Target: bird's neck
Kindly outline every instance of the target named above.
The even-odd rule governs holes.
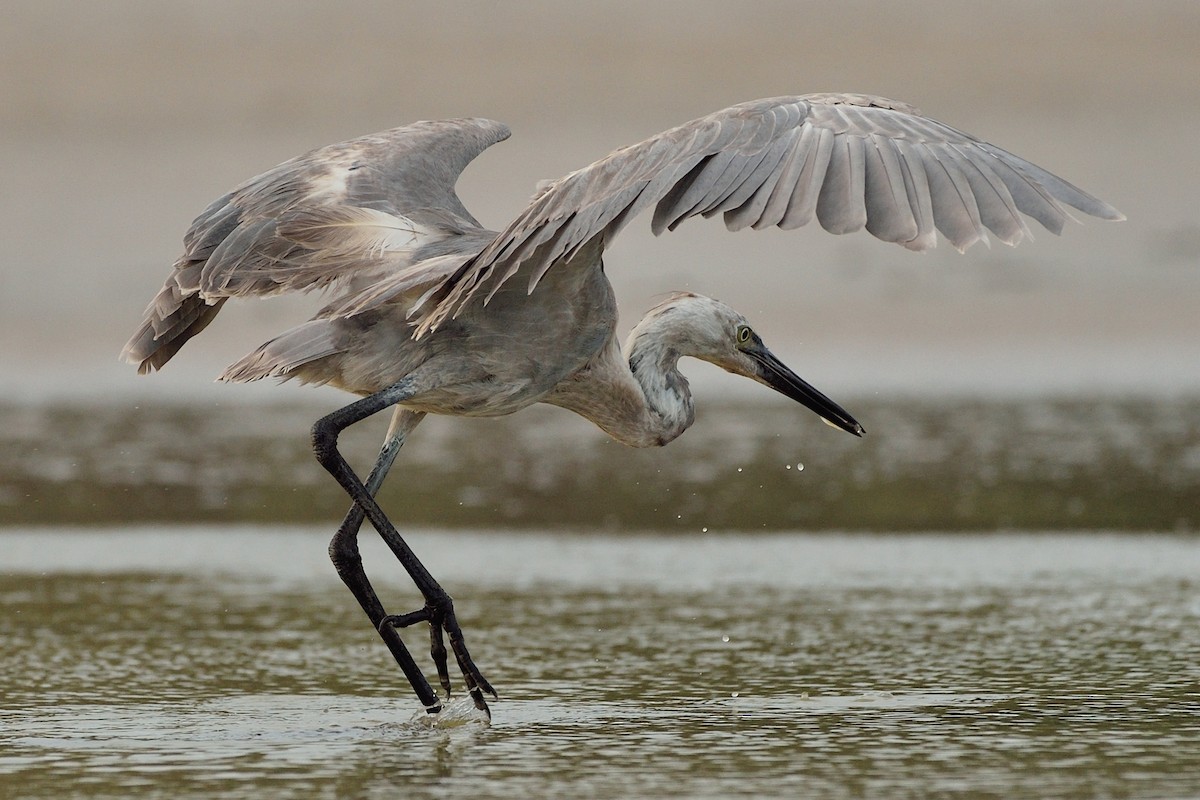
[[[624,355],[631,375],[641,390],[644,400],[643,410],[645,430],[653,432],[655,441],[649,443],[661,446],[675,439],[694,422],[694,402],[687,379],[678,371],[678,361],[683,354],[659,326],[653,324],[639,325],[630,335],[625,347]]]
[[[542,401],[568,409],[591,421],[619,442],[636,447],[662,446],[677,438],[693,423],[694,406],[687,380],[678,370],[678,359],[685,354],[659,320],[647,317],[629,335],[623,353],[614,338],[578,372],[556,386]]]

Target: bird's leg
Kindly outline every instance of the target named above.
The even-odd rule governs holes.
[[[358,533],[365,517],[362,508],[354,503],[328,546],[330,557],[340,577],[353,594],[410,682],[423,705],[433,713],[440,711],[440,701],[394,628],[380,624],[388,615],[365,574],[358,545]],[[409,433],[425,415],[397,408],[383,446],[365,486],[373,497],[377,493]]]
[[[330,544],[330,556],[341,577],[358,599],[364,610],[403,668],[412,659],[405,648],[397,654],[396,645],[404,647],[394,629],[428,620],[424,609],[409,615],[388,615],[371,587],[362,567],[357,542],[357,534],[365,517],[362,508],[354,503]],[[365,484],[367,491],[374,497],[378,492],[408,435],[425,416],[425,412],[413,412],[397,406],[377,460]],[[442,625],[430,624],[431,656],[437,670],[440,683],[448,698],[452,692]],[[414,685],[419,696],[423,691]]]
[[[318,460],[345,489],[404,567],[425,599],[425,607],[410,614],[384,617],[375,623],[418,695],[431,713],[440,709],[440,704],[428,702],[429,686],[422,676],[411,674],[405,662],[412,662],[401,642],[399,649],[393,646],[391,637],[400,642],[394,628],[425,621],[431,625],[431,651],[444,686],[450,690],[442,630],[449,634],[450,644],[476,707],[485,712],[489,711],[482,692],[498,695],[471,660],[454,613],[452,600],[418,559],[337,449],[337,436],[348,426],[413,395],[411,378],[382,391],[364,398],[324,417],[315,424],[312,432],[314,452]],[[386,467],[379,469],[386,460],[389,467],[395,453],[381,452],[380,461],[373,473],[386,473]],[[380,608],[377,597],[372,605],[368,596],[364,595],[358,598],[370,616],[373,608]],[[352,510],[342,528],[354,528],[362,522]],[[351,572],[355,569],[352,556],[349,562]],[[361,572],[361,558],[357,569]],[[385,443],[385,452],[391,443]]]
[[[447,698],[453,693],[448,667],[447,653],[442,630],[453,630],[457,632],[457,640],[461,641],[461,633],[451,607],[438,614],[436,609],[425,608],[405,615],[385,615],[379,620],[372,611],[366,612],[387,642],[398,638],[394,630],[423,621],[430,623],[431,656]],[[425,412],[414,412],[397,407],[378,459],[365,485],[370,494],[375,497],[407,436],[424,417]],[[469,688],[474,696],[475,684],[473,676],[478,671],[464,647],[461,656],[456,650],[456,656]],[[363,520],[363,512],[360,506],[353,504],[342,527],[352,526],[356,533]],[[383,613],[382,605],[377,603],[378,612]],[[357,536],[353,541],[357,553]]]

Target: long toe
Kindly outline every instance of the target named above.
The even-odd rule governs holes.
[[[439,677],[439,681],[448,700],[452,694],[452,685],[449,673],[447,650],[444,641],[442,625],[431,623],[430,627],[431,645],[431,656],[436,668]]]

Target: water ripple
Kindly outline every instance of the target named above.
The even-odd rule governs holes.
[[[499,554],[539,552],[546,582],[510,579],[468,560],[447,571],[474,654],[502,694],[489,726],[459,697],[437,721],[423,714],[337,580],[263,580],[252,570],[119,571],[42,570],[0,575],[0,637],[0,793],[31,797],[124,797],[140,792],[178,797],[346,796],[653,797],[873,796],[1134,797],[1190,796],[1200,792],[1200,610],[1192,568],[1198,544],[1184,538],[955,539],[951,559],[941,538],[858,538],[849,560],[832,538],[781,537],[759,555],[802,554],[822,581],[719,581],[709,563],[735,565],[753,539],[708,540],[691,549],[670,538],[604,538],[588,544],[590,572],[572,547],[545,548],[540,538],[493,534],[489,545]],[[652,562],[670,550],[686,580],[610,582],[608,564]],[[927,583],[894,556],[899,550],[930,569]],[[72,538],[41,532],[45,553]],[[410,596],[402,584],[382,581],[385,597]],[[447,536],[430,554],[462,546],[461,537]],[[421,631],[408,631],[415,652],[428,645]],[[1061,555],[1082,549],[1104,551],[1066,560]]]

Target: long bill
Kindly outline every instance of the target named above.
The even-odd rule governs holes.
[[[785,365],[764,346],[744,351],[758,366],[758,378],[761,382],[791,399],[803,405],[821,417],[827,424],[860,437],[865,434],[865,429],[844,409],[797,375]]]

